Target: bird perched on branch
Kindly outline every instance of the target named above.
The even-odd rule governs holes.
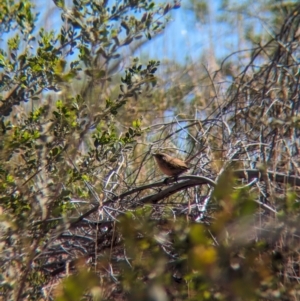
[[[203,146],[194,155],[183,161],[183,160],[176,158],[173,157],[164,153],[160,153],[160,152],[153,154],[154,157],[161,171],[165,174],[176,179],[181,174],[187,171],[189,168],[187,164],[200,154],[205,150],[205,145],[201,145]]]
[[[177,158],[172,157],[164,153],[155,153],[153,155],[161,171],[168,176],[177,178],[179,175],[187,171],[189,168],[185,162]]]

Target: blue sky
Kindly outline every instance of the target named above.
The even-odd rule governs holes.
[[[207,54],[211,51],[218,58],[222,58],[236,50],[240,47],[246,47],[246,45],[241,45],[238,35],[239,30],[245,31],[245,28],[238,28],[239,24],[234,21],[232,26],[216,21],[222,14],[219,9],[221,0],[210,1],[211,19],[208,24],[204,24],[196,20],[193,10],[186,9],[189,0],[183,0],[181,8],[171,11],[172,20],[164,32],[159,36],[153,39],[144,47],[134,55],[163,61],[165,59],[172,60],[183,64],[188,61],[193,62],[198,61],[202,54]],[[35,0],[36,10],[40,12],[37,27],[42,26],[46,27],[46,30],[55,30],[58,34],[61,23],[60,11],[54,6],[53,1]],[[253,0],[248,0],[247,3],[253,3],[253,13],[252,22],[263,12],[257,11],[258,7]],[[6,40],[5,37],[0,46],[5,49]],[[258,31],[262,30],[261,24],[257,22]],[[233,20],[237,19],[232,11]],[[239,5],[246,1],[240,0]],[[72,2],[72,0],[65,0],[65,2]],[[233,4],[234,0],[229,1]]]
[[[171,10],[172,20],[167,28],[160,36],[155,38],[142,49],[141,53],[146,54],[151,58],[162,59],[167,58],[183,63],[184,63],[186,59],[191,60],[190,59],[194,60],[198,58],[202,51],[208,49],[210,45],[209,33],[212,33],[214,37],[214,43],[223,44],[224,38],[219,25],[212,20],[211,21],[212,26],[206,25],[196,21],[192,12],[184,8],[186,5],[188,0],[183,0],[181,9]],[[37,29],[41,26],[45,27],[48,30],[54,30],[58,33],[60,25],[62,23],[59,10],[54,6],[53,1],[36,0],[34,2],[36,6],[36,10],[40,13],[38,18]],[[216,11],[219,0],[213,1],[211,5],[213,13]],[[222,55],[224,47],[216,47],[216,51],[218,55]],[[7,36],[2,36],[1,46],[5,49],[6,40]],[[65,0],[65,2],[71,2],[71,0]]]
[[[218,21],[224,12],[219,10],[220,4],[220,0],[212,1],[208,2],[210,6],[210,20],[205,24],[197,20],[193,11],[186,9],[189,0],[183,0],[181,9],[171,11],[172,20],[164,32],[141,50],[143,54],[148,53],[149,58],[155,58],[161,60],[165,58],[176,61],[183,64],[188,61],[196,62],[204,52],[206,56],[210,50],[218,59],[223,58],[241,47],[247,48],[247,44],[242,44],[238,37],[238,31],[246,28],[238,28],[239,26],[235,12],[231,12],[231,16],[233,21],[232,25]],[[261,32],[261,26],[257,21],[257,30]],[[250,23],[255,22],[254,18]],[[238,3],[241,4],[243,0]]]
[[[198,59],[202,51],[208,50],[211,47],[209,35],[211,32],[214,37],[214,42],[223,44],[224,38],[222,31],[216,23],[212,20],[211,25],[198,22],[197,21],[193,13],[185,8],[185,3],[188,1],[182,1],[182,8],[174,10],[171,13],[172,19],[165,31],[153,41],[145,47],[149,53],[149,57],[155,57],[158,59],[167,58],[183,63],[187,60],[192,60],[193,61]],[[216,51],[218,56],[225,53],[220,46]],[[214,10],[217,9],[215,5],[212,5]]]

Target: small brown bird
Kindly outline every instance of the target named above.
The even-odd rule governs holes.
[[[172,157],[164,153],[157,153],[153,155],[161,171],[165,174],[169,176],[177,178],[179,175],[187,171],[189,168],[185,162],[177,158]]]

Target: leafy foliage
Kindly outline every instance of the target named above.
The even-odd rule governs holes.
[[[56,9],[60,11],[63,24],[59,33],[36,27],[38,15],[30,1],[0,3],[1,33],[10,32],[6,48],[0,50],[0,114],[0,232],[1,263],[0,292],[6,299],[21,300],[223,300],[290,300],[299,294],[298,234],[300,179],[298,169],[298,46],[299,4],[283,5],[282,10],[270,10],[277,32],[270,38],[259,36],[261,44],[253,46],[250,59],[245,67],[226,60],[213,76],[208,69],[197,74],[198,65],[175,71],[175,63],[166,71],[173,76],[156,76],[163,62],[151,60],[145,64],[136,58],[128,58],[129,45],[135,50],[147,43],[165,28],[170,10],[180,7],[180,2],[160,4],[150,1],[94,1],[74,0],[71,8],[62,0],[55,0]],[[149,154],[157,149],[184,151],[193,175],[165,181],[157,181],[158,173]],[[231,76],[231,84],[226,84],[226,94],[219,93],[217,80]],[[210,83],[200,94],[198,84]],[[197,5],[207,13],[207,6],[200,1]],[[249,31],[248,42],[258,41]],[[121,63],[126,66],[124,70],[118,70]],[[228,72],[233,63],[238,66]]]

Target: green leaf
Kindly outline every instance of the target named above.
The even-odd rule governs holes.
[[[139,129],[141,125],[141,120],[139,119],[135,120],[132,122],[132,124],[134,128],[138,128]]]
[[[53,0],[56,6],[62,9],[66,8],[65,7],[65,3],[64,0]]]

